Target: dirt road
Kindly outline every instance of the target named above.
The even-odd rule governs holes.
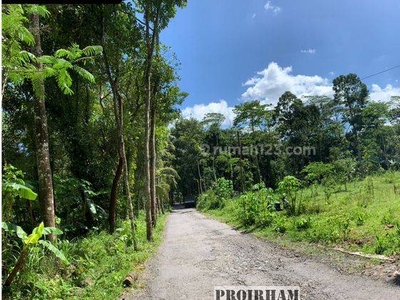
[[[127,300],[138,299],[163,299],[167,300],[184,299],[196,300],[213,299],[214,286],[300,286],[301,292],[301,299],[335,300],[346,299],[352,300],[381,299],[393,300],[400,299],[400,286],[355,275],[344,275],[327,265],[260,239],[248,234],[243,234],[220,222],[207,218],[193,209],[174,210],[169,217],[167,224],[165,239],[156,256],[150,262],[144,278],[146,287],[140,291],[125,295],[123,299]]]

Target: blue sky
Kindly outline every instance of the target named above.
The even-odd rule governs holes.
[[[311,94],[329,95],[331,91],[331,82],[338,75],[355,73],[362,78],[393,67],[400,64],[400,2],[396,0],[345,0],[325,1],[305,0],[299,1],[285,0],[188,0],[188,5],[183,9],[179,9],[176,16],[162,34],[161,39],[164,44],[171,46],[181,64],[179,74],[181,78],[180,88],[190,94],[181,108],[184,117],[191,116],[200,119],[208,112],[222,112],[228,117],[225,125],[231,125],[234,116],[231,108],[240,102],[258,99],[274,105],[282,94],[288,89],[300,97]],[[389,100],[391,95],[400,95],[400,67],[364,80],[368,86],[373,100]]]

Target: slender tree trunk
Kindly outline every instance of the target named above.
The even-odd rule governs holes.
[[[157,198],[156,181],[156,164],[157,160],[156,143],[156,123],[157,101],[157,96],[159,88],[159,77],[153,82],[153,92],[150,105],[150,168],[150,175],[151,197],[151,204],[152,224],[154,228],[157,222],[158,212],[160,210],[160,206],[158,201],[162,201]],[[159,36],[158,32],[153,32],[153,41],[155,49],[156,57],[159,57]]]
[[[156,110],[154,98],[151,104],[150,115],[150,175],[151,197],[151,204],[152,226],[154,227],[156,226],[157,218],[157,212],[158,208],[156,190],[156,133],[155,135],[156,127]]]
[[[35,131],[36,153],[38,172],[39,194],[39,200],[41,213],[45,227],[55,227],[55,217],[54,200],[52,176],[50,163],[49,144],[48,125],[45,104],[45,97],[44,78],[38,78],[32,82],[35,96],[34,103],[34,117]],[[38,14],[32,14],[30,18],[30,28],[35,40],[35,45],[32,49],[32,53],[39,58],[42,54],[40,34],[40,20]],[[43,68],[42,63],[37,63],[36,66],[39,72],[41,72]],[[51,242],[55,239],[55,235],[49,235],[48,238]]]
[[[152,73],[151,75],[153,55],[156,39],[159,20],[159,12],[160,8],[158,8],[153,23],[153,32],[150,36],[150,10],[151,2],[146,5],[144,16],[145,22],[145,36],[147,52],[145,76],[146,95],[145,106],[145,156],[144,154],[145,162],[145,179],[146,183],[145,187],[146,203],[146,222],[147,240],[153,241],[152,225],[153,227],[152,211],[154,210],[155,198],[152,197],[155,193],[155,180],[152,186],[152,175],[151,171],[152,167],[151,160],[151,144],[152,140],[151,125],[152,93],[151,84]]]
[[[13,269],[7,278],[4,284],[6,286],[10,286],[19,270],[22,268],[25,262],[26,258],[28,254],[29,249],[26,245],[26,247],[24,247],[20,254],[20,255]]]
[[[112,233],[115,231],[116,227],[116,210],[118,191],[118,187],[119,181],[121,177],[123,169],[123,162],[121,158],[119,158],[119,160],[116,172],[113,180],[111,192],[110,197],[109,214],[109,218],[110,232]]]
[[[161,199],[157,199],[158,211],[162,213],[163,214],[164,214],[163,201],[164,203],[163,198],[159,198]]]
[[[131,194],[130,195],[129,178],[128,166],[127,164],[126,155],[122,155],[124,174],[124,183],[126,191],[127,199],[128,212],[130,221],[132,234],[133,236],[133,240],[134,250],[138,250],[136,236],[136,229],[134,216],[133,209]],[[125,145],[123,139],[120,148],[122,153],[124,154],[125,152]]]
[[[201,175],[200,166],[199,162],[197,162],[197,166],[199,179],[199,193],[201,194],[203,193],[202,184],[202,180],[203,180]]]
[[[257,150],[254,157],[255,157],[255,163],[257,170],[257,177],[258,182],[256,183],[260,183],[262,182],[262,178],[260,168],[259,159],[258,148]],[[255,131],[254,120],[251,120],[251,125],[253,138],[255,135]]]
[[[148,7],[145,13],[146,29],[147,58],[147,63],[145,77],[146,89],[145,112],[145,149],[144,153],[145,163],[145,194],[146,200],[145,204],[146,216],[146,234],[148,242],[153,240],[152,227],[152,202],[151,189],[150,156],[150,121],[151,99],[151,68],[152,54],[153,50],[151,46],[150,35],[149,12],[149,8]]]
[[[118,74],[116,74],[114,78],[111,71],[111,68],[106,51],[104,39],[105,35],[104,21],[103,20],[102,37],[103,55],[105,66],[107,76],[112,89],[114,104],[114,113],[117,127],[118,135],[118,150],[119,160],[122,161],[122,165],[124,177],[124,186],[127,198],[128,216],[130,220],[133,243],[134,249],[137,250],[136,230],[134,214],[133,213],[133,208],[129,184],[129,174],[127,161],[126,156],[125,144],[124,139],[124,118],[123,101],[122,97],[119,92],[118,85]]]

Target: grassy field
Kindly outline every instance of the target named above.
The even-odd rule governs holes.
[[[139,251],[134,252],[129,232],[130,228],[129,221],[121,222],[116,232],[112,236],[106,232],[94,232],[86,238],[76,241],[59,241],[58,247],[63,251],[70,263],[69,265],[57,264],[52,260],[40,249],[35,253],[30,253],[27,267],[23,273],[18,277],[9,290],[3,290],[3,299],[91,299],[114,300],[119,298],[124,290],[123,282],[127,275],[133,272],[139,274],[144,268],[143,263],[155,254],[162,240],[167,215],[159,216],[157,227],[153,230],[154,242],[149,244],[146,239],[146,229],[144,213],[141,213],[137,221],[137,234]]]
[[[262,203],[264,199],[258,199],[258,205],[255,209],[256,221],[259,217],[261,221],[250,224],[243,222],[243,215],[245,214],[243,196],[224,201],[221,209],[208,210],[206,213],[239,228],[249,231],[253,231],[258,235],[273,240],[279,240],[285,243],[298,241],[316,243],[332,247],[341,247],[350,251],[358,251],[371,254],[382,254],[388,256],[400,255],[400,172],[387,172],[383,174],[368,177],[364,180],[351,182],[344,186],[324,186],[320,185],[308,187],[300,190],[296,193],[296,205],[298,212],[294,215],[289,214],[286,210],[280,211],[268,211]],[[260,192],[252,192],[246,199],[253,197],[265,198],[267,194]]]

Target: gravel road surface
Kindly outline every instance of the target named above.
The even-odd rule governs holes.
[[[336,300],[346,299],[351,300],[393,300],[400,299],[400,286],[362,276],[342,274],[330,266],[258,238],[249,234],[243,234],[220,222],[208,218],[192,209],[173,210],[167,222],[164,241],[155,257],[148,264],[143,278],[144,284],[144,289],[125,294],[122,299],[128,300],[137,299],[163,299],[168,300],[183,299],[198,300],[213,299],[214,286],[299,286],[301,290],[301,299]]]

